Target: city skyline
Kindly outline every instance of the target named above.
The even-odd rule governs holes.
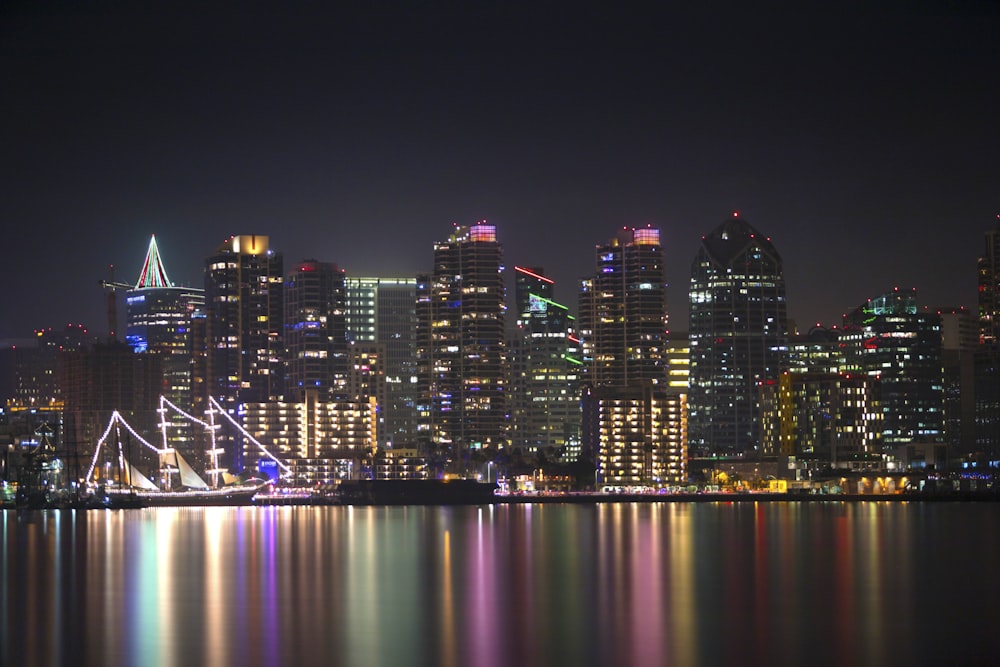
[[[701,238],[735,211],[771,239],[785,262],[789,317],[800,325],[839,325],[841,315],[892,287],[916,288],[921,306],[976,306],[976,267],[984,234],[996,225],[999,137],[992,116],[999,97],[995,81],[997,8],[930,1],[863,11],[761,13],[722,2],[703,11],[576,4],[572,7],[451,7],[441,4],[338,9],[186,8],[180,5],[53,7],[14,6],[0,14],[0,76],[10,95],[0,114],[0,216],[14,244],[0,270],[11,290],[0,316],[0,339],[27,338],[33,329],[78,323],[103,336],[105,299],[99,285],[113,263],[119,281],[137,272],[150,235],[155,233],[175,284],[201,287],[204,257],[232,234],[267,234],[289,264],[305,259],[336,262],[350,275],[411,277],[429,270],[429,251],[445,226],[487,220],[497,227],[509,272],[514,265],[544,267],[567,300],[590,269],[595,246],[622,227],[654,226],[662,231],[670,329],[686,329],[688,279]]]

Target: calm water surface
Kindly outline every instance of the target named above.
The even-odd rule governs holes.
[[[1000,664],[1000,504],[980,503],[827,503],[517,505],[474,508],[397,507],[199,508],[74,512],[0,512],[0,665],[387,665],[501,666],[506,665],[989,665]]]

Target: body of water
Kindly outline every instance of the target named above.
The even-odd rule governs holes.
[[[563,666],[594,665],[1000,665],[1000,503],[865,502],[745,503],[651,503],[508,505],[481,507],[301,507],[169,508],[117,511],[0,511],[0,665],[184,666],[323,665]]]

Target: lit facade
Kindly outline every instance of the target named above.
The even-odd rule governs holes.
[[[126,343],[137,353],[148,353],[160,355],[162,359],[163,377],[162,395],[178,407],[189,413],[194,409],[194,382],[192,358],[196,341],[192,332],[192,320],[196,313],[204,308],[204,289],[176,286],[170,281],[160,255],[155,237],[151,237],[146,256],[134,287],[126,292]],[[163,414],[169,421],[167,432],[168,443],[187,455],[193,452],[195,436],[191,423],[175,411]]]
[[[344,271],[334,264],[312,260],[306,260],[297,264],[284,278],[284,337],[286,349],[285,398],[293,402],[303,401],[306,391],[315,390],[326,400],[343,397],[348,369],[346,323],[346,288]]]
[[[583,394],[584,420],[594,424],[594,435],[599,444],[595,447],[598,481],[599,486],[632,487],[640,486],[661,487],[685,483],[687,479],[686,395],[677,393],[669,393],[651,383],[643,385],[634,384],[629,387],[585,387]]]
[[[943,441],[943,392],[941,318],[937,313],[918,312],[915,292],[895,290],[870,300],[845,316],[841,337],[846,356],[846,373],[863,372],[874,384],[876,398],[883,414],[881,444],[883,454],[895,455],[900,446],[915,443],[938,443]]]
[[[663,255],[659,228],[625,228],[606,244],[598,246],[596,252],[596,274],[582,281],[579,302],[579,328],[584,360],[584,379],[589,385],[623,387],[633,383],[651,382],[657,384],[664,381],[666,374],[665,350],[667,333],[667,323]]]
[[[206,260],[205,287],[206,392],[217,400],[234,416],[239,405],[280,399],[284,392],[283,262],[281,254],[271,250],[267,236],[243,235],[230,237]],[[237,472],[243,470],[242,448],[222,441],[227,454],[221,465]]]
[[[347,336],[353,346],[363,346],[366,354],[377,354],[380,371],[374,391],[378,399],[379,443],[383,448],[415,443],[417,433],[417,413],[416,408],[417,380],[415,342],[416,318],[416,280],[412,278],[366,277],[347,277]],[[369,348],[372,343],[378,347],[373,351]],[[359,355],[355,353],[354,357],[356,364]]]
[[[573,327],[575,320],[565,306],[553,300],[553,281],[545,276],[542,269],[514,267],[517,316],[515,336],[511,342],[511,423],[510,440],[513,445],[531,453],[543,452],[546,457],[558,457],[565,461],[574,461],[580,456],[580,407],[579,384],[581,365],[579,343]]]
[[[449,239],[434,245],[434,269],[432,273],[418,277],[416,309],[416,357],[418,365],[418,435],[421,440],[450,451],[453,459],[466,450],[500,446],[506,443],[508,402],[506,385],[505,300],[501,245],[497,242],[496,227],[482,222],[466,227],[457,227]]]
[[[692,264],[689,292],[690,310],[690,337],[689,444],[693,454],[747,455],[759,452],[760,409],[757,390],[761,383],[776,379],[787,366],[788,329],[782,260],[769,239],[761,234],[735,213],[731,218],[705,236]]]
[[[278,401],[245,404],[241,416],[241,424],[257,441],[265,445],[270,453],[299,473],[296,483],[329,484],[336,479],[360,476],[376,447],[375,402],[341,401],[325,401],[320,399],[318,392],[310,390],[301,402],[284,402]],[[244,439],[242,457],[247,469],[255,469],[264,455],[255,444]]]
[[[762,405],[761,440],[764,454],[795,458],[800,463],[816,469],[826,468],[860,470],[881,467],[880,445],[882,413],[874,396],[872,382],[862,373],[849,374],[816,372],[785,372],[778,379],[763,383],[760,389],[760,400]]]

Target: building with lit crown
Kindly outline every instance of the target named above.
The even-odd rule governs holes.
[[[192,356],[196,341],[192,332],[192,319],[204,306],[204,289],[176,285],[168,278],[154,235],[149,242],[148,250],[134,287],[126,291],[126,343],[137,353],[157,354],[162,357],[163,377],[162,395],[181,410],[191,413],[194,408],[194,382]],[[162,414],[167,421],[167,442],[187,455],[196,453],[195,436],[191,422],[175,411],[171,410]]]
[[[735,213],[702,239],[702,243],[692,263],[689,291],[690,336],[689,445],[693,455],[752,455],[760,452],[759,429],[761,415],[757,388],[764,382],[777,379],[787,364],[788,329],[782,260],[770,240]]]
[[[541,453],[550,460],[576,461],[580,454],[580,406],[579,383],[581,366],[579,342],[574,329],[575,319],[565,306],[553,300],[554,281],[544,275],[543,269],[514,266],[516,317],[515,333],[511,341],[511,374],[510,391],[511,421],[510,440],[512,445],[532,454]]]
[[[281,399],[284,393],[284,338],[283,265],[282,256],[270,248],[268,236],[240,235],[228,238],[205,263],[206,354],[205,367],[205,391],[235,417],[240,405]],[[227,452],[220,465],[236,472],[243,471],[242,444],[225,441],[219,443]]]
[[[862,372],[873,382],[875,398],[882,412],[880,452],[889,459],[904,459],[901,448],[915,444],[943,443],[943,393],[941,317],[936,313],[918,311],[915,291],[901,291],[897,289],[869,300],[844,316],[844,323],[840,334],[846,357],[846,373]]]
[[[501,245],[497,242],[496,227],[483,221],[469,226],[457,226],[447,241],[435,243],[433,272],[417,277],[416,327],[416,350],[418,386],[418,436],[422,442],[445,450],[452,460],[460,460],[468,450],[499,447],[506,444],[508,403],[506,386],[505,299]]]

